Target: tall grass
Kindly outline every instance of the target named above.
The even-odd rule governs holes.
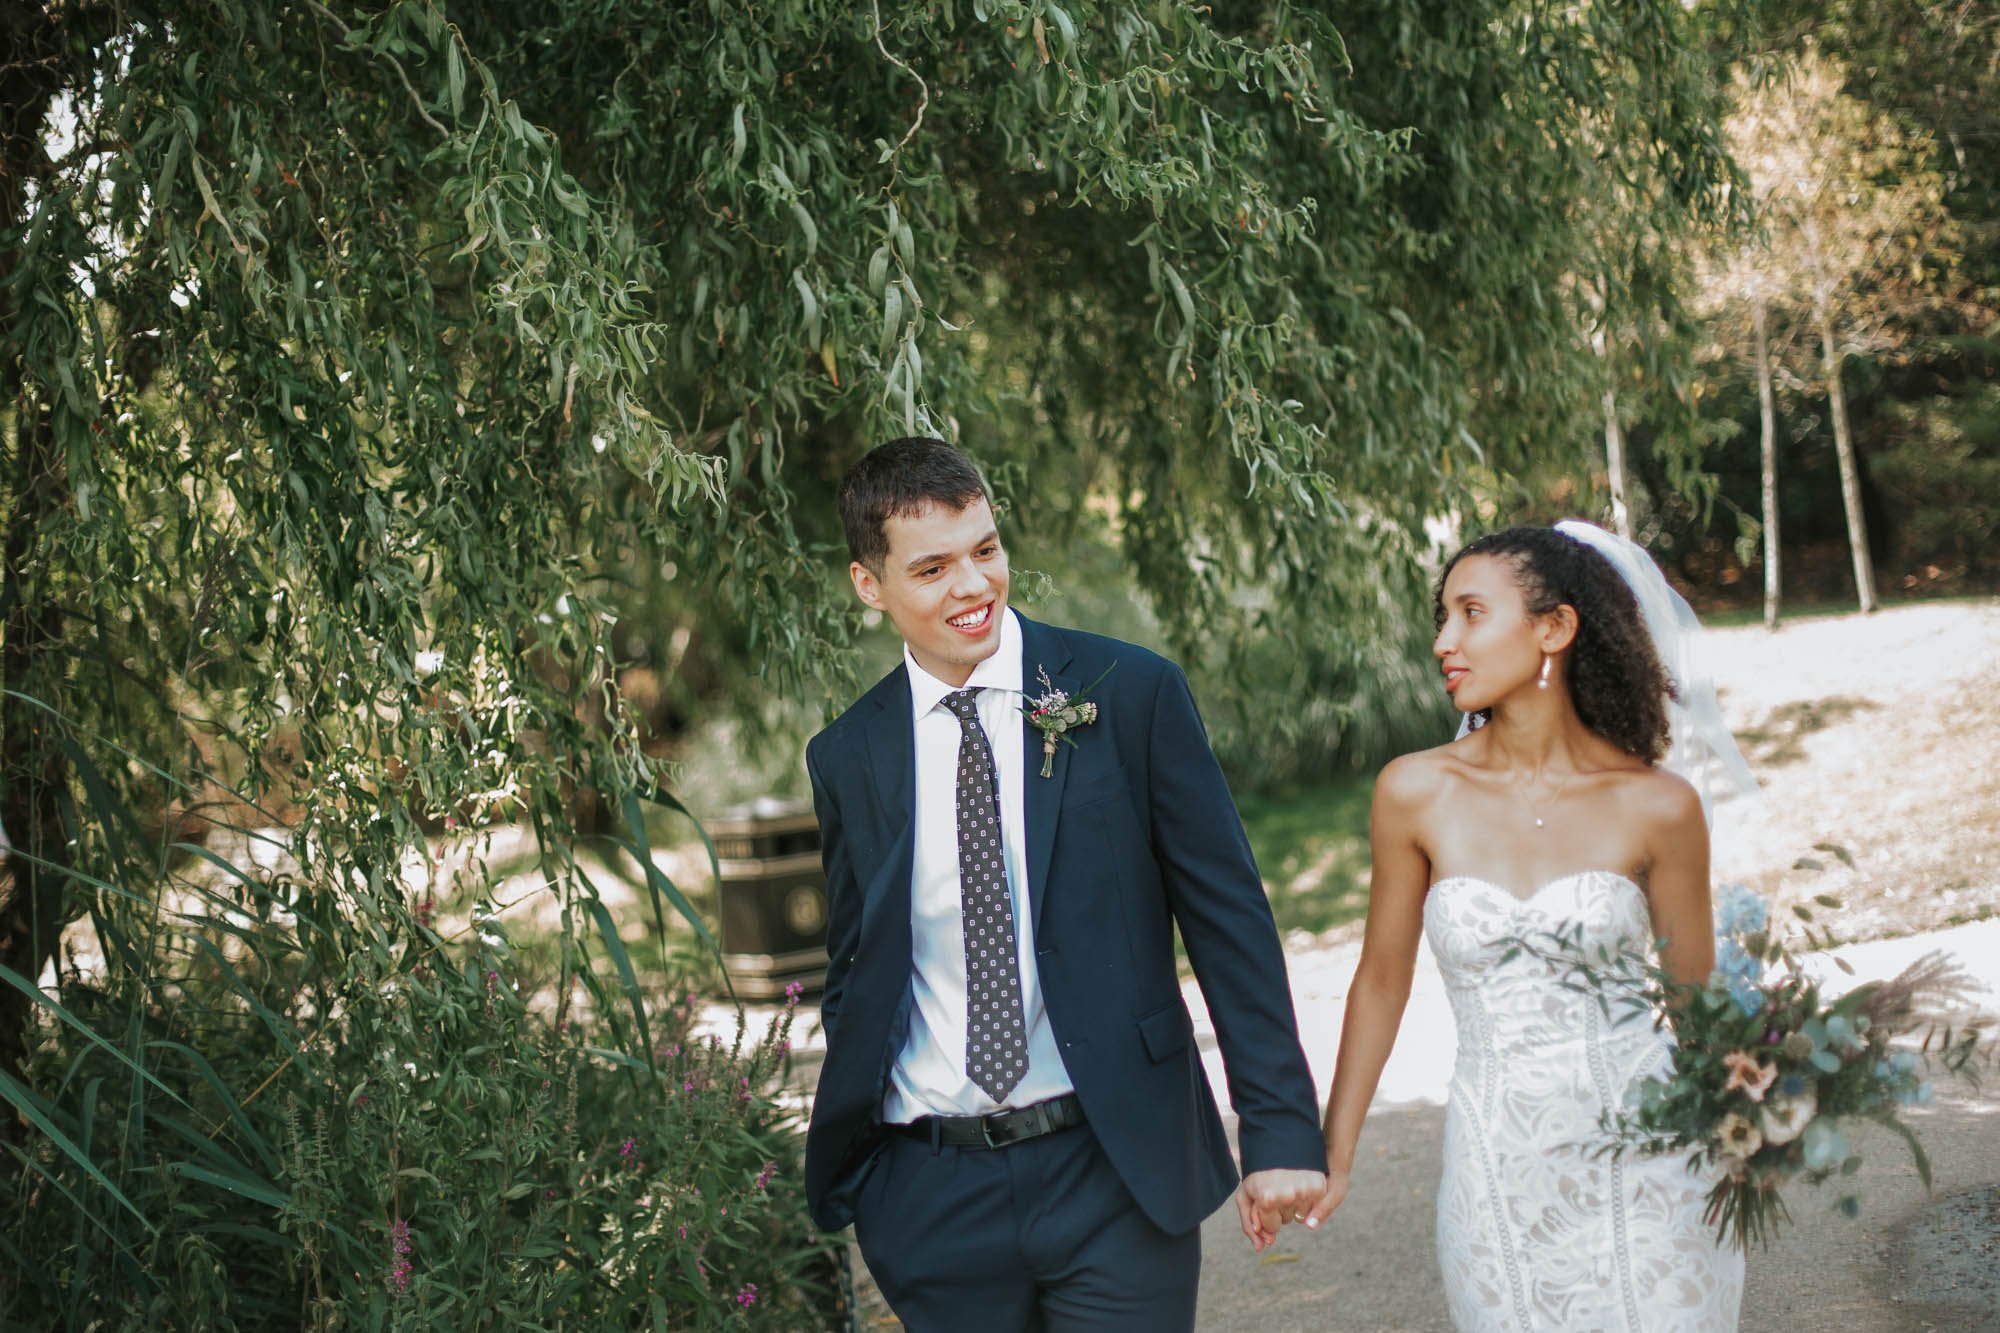
[[[82,907],[51,985],[0,967],[0,983],[27,995],[36,1015],[27,1068],[0,1073],[11,1116],[0,1146],[14,1166],[0,1232],[0,1327],[48,1329],[265,1329],[820,1328],[842,1317],[834,1247],[813,1233],[799,1190],[794,1117],[777,1096],[789,1051],[790,1013],[729,1041],[694,1034],[696,1007],[680,976],[638,969],[573,843],[537,822],[526,869],[502,874],[471,839],[432,840],[422,867],[397,856],[408,832],[393,806],[343,827],[381,830],[335,846],[304,825],[209,824],[198,842],[149,830],[115,793],[106,764],[149,775],[170,799],[191,793],[162,770],[61,721],[83,801],[68,804],[69,865],[40,862]],[[680,889],[653,867],[636,798],[610,849],[640,864],[655,930],[669,907],[700,923]]]

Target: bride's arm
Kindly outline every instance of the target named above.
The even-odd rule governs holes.
[[[1673,774],[1659,773],[1651,795],[1654,807],[1649,818],[1649,863],[1647,891],[1653,934],[1661,941],[1660,964],[1676,981],[1698,985],[1706,982],[1713,968],[1715,947],[1710,888],[1710,848],[1707,824],[1698,795],[1688,783]]]
[[[1343,1200],[1361,1128],[1392,1047],[1410,991],[1422,925],[1422,911],[1431,869],[1420,840],[1421,816],[1434,795],[1439,774],[1435,762],[1413,754],[1393,761],[1379,775],[1373,796],[1370,831],[1372,862],[1369,903],[1362,954],[1350,988],[1335,1071],[1323,1123],[1328,1165],[1329,1188],[1306,1221],[1316,1228]]]

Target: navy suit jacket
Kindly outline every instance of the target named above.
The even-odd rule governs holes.
[[[1042,737],[1027,730],[1024,770],[1029,909],[1046,1012],[1083,1110],[1114,1169],[1149,1218],[1170,1234],[1192,1230],[1228,1196],[1237,1178],[1179,987],[1173,931],[1177,923],[1220,1042],[1245,1170],[1325,1167],[1313,1083],[1301,1049],[1281,949],[1259,874],[1182,671],[1171,662],[1134,645],[1023,619],[1024,683],[1035,693],[1041,669],[1072,696],[1094,680],[1099,720],[1070,732],[1077,745],[1058,745],[1051,778],[1039,777]],[[912,1004],[911,914],[915,747],[907,671],[900,665],[807,745],[807,764],[821,833],[829,896],[829,967],[821,1014],[828,1044],[808,1132],[805,1185],[813,1218],[829,1231],[851,1223],[854,1191],[883,1134],[881,1111],[890,1072],[907,1035]]]

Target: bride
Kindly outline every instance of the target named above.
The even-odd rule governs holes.
[[[1428,939],[1450,995],[1459,1041],[1446,1118],[1436,1237],[1451,1316],[1458,1330],[1734,1330],[1744,1281],[1741,1254],[1718,1246],[1702,1212],[1707,1183],[1678,1159],[1600,1156],[1599,1114],[1621,1106],[1629,1085],[1664,1068],[1672,1037],[1643,1019],[1610,1020],[1594,997],[1564,986],[1554,965],[1509,948],[1511,939],[1563,927],[1581,931],[1584,946],[1645,949],[1659,940],[1659,962],[1679,980],[1705,981],[1713,964],[1706,795],[1675,769],[1706,785],[1717,770],[1738,786],[1748,777],[1707,692],[1692,689],[1680,658],[1692,617],[1641,549],[1587,524],[1509,529],[1473,541],[1448,564],[1437,595],[1435,648],[1451,698],[1470,724],[1453,743],[1395,759],[1379,775],[1371,817],[1373,867],[1363,952],[1353,981],[1324,1126],[1330,1184],[1307,1223],[1317,1227],[1344,1198],[1360,1132],[1409,995],[1420,932]]]

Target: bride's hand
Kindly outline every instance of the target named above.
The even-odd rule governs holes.
[[[1344,1170],[1335,1170],[1330,1168],[1327,1177],[1327,1187],[1304,1219],[1307,1229],[1316,1229],[1330,1217],[1345,1199],[1349,1184],[1349,1173]]]

